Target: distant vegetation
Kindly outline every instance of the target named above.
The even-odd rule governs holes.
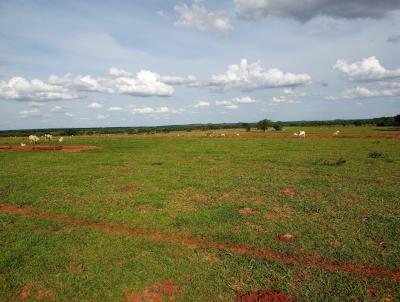
[[[369,125],[381,127],[395,126],[400,127],[400,115],[392,117],[384,117],[368,119],[354,119],[348,120],[340,119],[324,121],[293,121],[285,122],[281,121],[273,122],[271,120],[265,119],[255,123],[241,123],[198,124],[176,125],[149,127],[124,127],[70,128],[27,129],[21,130],[12,130],[0,131],[0,137],[17,136],[26,136],[31,134],[42,135],[48,133],[57,136],[86,135],[103,134],[139,134],[146,133],[150,134],[159,133],[167,133],[173,131],[193,131],[195,130],[206,131],[222,129],[232,129],[243,128],[249,131],[255,128],[264,132],[273,127],[276,131],[280,131],[286,126],[335,126],[339,125],[346,126],[364,126]]]

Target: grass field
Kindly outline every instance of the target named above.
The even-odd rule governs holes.
[[[299,128],[288,128],[284,131],[267,133],[226,130],[213,133],[214,137],[207,137],[205,132],[188,132],[152,135],[72,137],[64,140],[65,145],[97,145],[99,149],[79,152],[47,151],[23,152],[0,152],[0,295],[0,301],[162,301],[235,301],[236,294],[263,289],[279,290],[298,301],[400,301],[400,142],[399,129],[360,127],[304,128],[308,137],[304,139],[294,138],[292,133]],[[21,138],[0,138],[0,145],[19,145]],[[283,234],[293,235],[288,242],[276,239]],[[338,138],[330,136],[337,128],[342,132]]]

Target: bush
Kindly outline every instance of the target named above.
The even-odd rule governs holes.
[[[339,166],[345,164],[346,162],[347,161],[342,158],[341,158],[337,160],[331,160],[321,159],[314,162],[315,165],[330,166]]]
[[[372,151],[374,152],[370,152],[368,155],[368,158],[372,158],[375,159],[380,158],[384,156],[383,153],[376,151]]]
[[[274,125],[273,123],[273,129],[274,127],[275,131],[282,131],[283,127],[283,125],[279,123],[275,123]]]

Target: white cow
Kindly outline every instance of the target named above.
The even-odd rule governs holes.
[[[24,143],[19,144],[22,146],[20,147],[25,147],[27,145]]]
[[[62,143],[64,139],[65,138],[61,137],[57,140],[61,143]]]
[[[300,131],[298,135],[300,137],[305,138],[306,134],[305,131]]]
[[[44,137],[45,140],[50,140],[51,141],[53,137],[51,134],[45,134]]]
[[[299,135],[296,131],[295,133],[292,134],[297,137]]]
[[[334,136],[338,136],[340,132],[338,129],[337,131],[332,134]]]
[[[29,135],[29,136],[28,138],[30,143],[35,144],[40,140],[39,137],[38,137],[35,135]]]
[[[225,133],[223,133],[222,132],[221,137],[225,137]]]

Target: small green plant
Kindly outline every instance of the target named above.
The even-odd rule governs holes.
[[[372,151],[374,152],[370,152],[368,155],[368,158],[372,158],[375,159],[384,157],[384,154],[380,152],[376,151]]]

